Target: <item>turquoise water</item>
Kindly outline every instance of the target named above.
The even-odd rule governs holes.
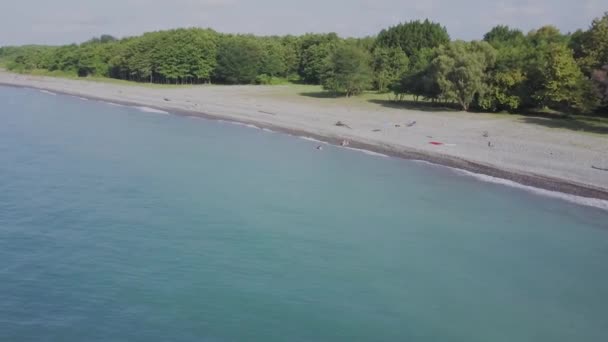
[[[55,96],[34,90],[0,87],[0,341],[491,341],[604,341],[608,333],[608,212],[477,180],[445,168],[396,159],[377,157],[329,146],[318,152],[313,142],[222,122],[167,115],[64,96]]]

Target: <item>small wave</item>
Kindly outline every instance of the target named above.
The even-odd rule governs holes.
[[[217,122],[228,124],[241,126],[250,128],[259,129],[263,129],[253,124],[252,124],[235,121],[225,120],[218,119]]]
[[[102,102],[109,105],[117,107],[125,107],[124,105],[112,102],[106,101],[100,101]]]
[[[76,99],[78,99],[84,101],[88,101],[88,99],[83,97],[81,97],[74,95],[72,95],[70,96]]]
[[[480,181],[503,185],[528,191],[536,194],[559,199],[581,205],[589,206],[605,210],[608,210],[608,201],[600,199],[590,198],[554,191],[539,188],[525,185],[509,180],[486,175],[475,173],[469,171],[451,168],[458,173],[475,178]]]
[[[261,128],[263,131],[268,132],[275,133],[275,131],[268,128]]]
[[[56,96],[57,94],[53,92],[41,89],[39,91],[43,93],[51,95]]]
[[[137,109],[143,112],[152,113],[165,114],[169,114],[169,112],[153,108],[144,106],[136,106]]]
[[[311,137],[303,136],[298,136],[298,138],[308,141],[314,142],[317,143],[328,144],[328,143]]]
[[[408,161],[410,161],[416,163],[428,165],[442,167],[446,167],[448,166],[444,166],[437,164],[436,164],[423,160],[416,159],[412,159]]]
[[[349,147],[345,147],[343,148],[347,149],[363,153],[368,155],[382,157],[388,158],[389,156],[385,154],[380,153],[368,150],[355,148]]]
[[[258,129],[262,129],[261,128],[255,125],[251,124],[245,123],[235,121],[233,122],[228,122],[235,125],[237,125],[242,126],[250,128]]]

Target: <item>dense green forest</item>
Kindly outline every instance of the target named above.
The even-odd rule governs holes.
[[[250,35],[221,34],[210,29],[189,28],[147,33],[141,36],[117,39],[107,34],[83,43],[63,46],[28,46],[0,48],[0,58],[11,71],[26,72],[35,70],[62,71],[83,77],[100,76],[142,82],[181,84],[220,83],[227,84],[270,84],[286,80],[310,84],[320,84],[328,91],[340,95],[351,96],[370,90],[394,94],[395,100],[412,99],[454,105],[466,110],[522,112],[542,108],[548,108],[566,113],[608,114],[608,13],[592,22],[588,29],[566,34],[549,25],[527,33],[505,26],[494,27],[479,41],[452,41],[445,27],[427,20],[404,23],[381,31],[376,37],[342,39],[333,33],[261,37]]]

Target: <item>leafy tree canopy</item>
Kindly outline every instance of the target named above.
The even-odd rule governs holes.
[[[409,58],[422,49],[427,48],[434,48],[449,42],[450,38],[446,28],[437,23],[432,22],[427,19],[423,21],[413,21],[397,25],[381,31],[378,35],[375,46],[393,48],[397,47],[402,49]]]

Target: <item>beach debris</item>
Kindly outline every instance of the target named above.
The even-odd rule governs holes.
[[[274,113],[266,111],[258,110],[259,113],[271,115],[275,116],[277,114],[275,113]]]
[[[493,145],[489,140],[488,142],[488,147],[494,147],[494,143]]]
[[[335,124],[335,126],[341,127],[345,127],[350,129],[352,128],[348,125],[340,121],[337,121]]]
[[[434,138],[432,137],[434,136],[427,135],[426,137],[430,139]]]
[[[416,125],[417,122],[415,120],[410,122],[407,124],[407,127],[414,127],[412,126]]]
[[[382,130],[380,129],[374,129],[373,132],[379,132]]]
[[[170,102],[168,101],[172,101],[170,99],[165,97],[164,100],[165,101]]]
[[[454,147],[458,145],[451,143],[445,143],[437,141],[430,141],[429,144],[437,146],[441,146]]]
[[[591,168],[602,171],[604,171],[608,172],[608,168],[604,168],[598,167],[594,165],[592,165]]]
[[[341,146],[345,147],[350,145],[350,142],[348,140],[344,140],[341,142]]]
[[[489,133],[486,131],[483,132],[483,137],[488,138],[489,137]]]
[[[398,124],[395,124],[395,128],[396,127],[398,128],[402,126]]]

